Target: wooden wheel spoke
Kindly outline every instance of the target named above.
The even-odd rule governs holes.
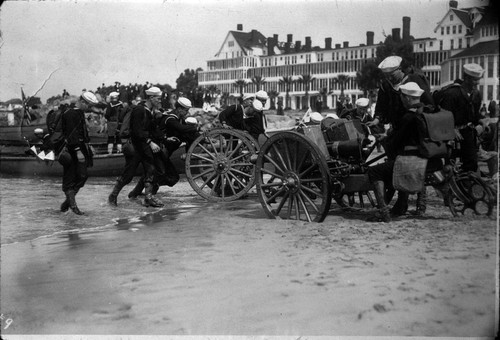
[[[238,166],[240,167],[244,167],[253,166],[253,164],[249,162],[247,163],[233,163],[231,164],[233,168],[234,167]]]
[[[276,211],[275,215],[279,215],[279,214],[285,203],[290,196],[289,192],[286,192],[284,197],[283,198],[280,202],[277,208],[276,207]]]
[[[238,140],[237,145],[234,149],[233,148],[230,154],[229,153],[228,158],[230,158],[231,159],[238,150],[242,147],[243,144],[240,140],[239,142]],[[231,140],[231,144],[232,146],[232,142]]]
[[[296,213],[295,214],[296,216],[296,220],[300,220],[300,210],[299,206],[298,195],[294,194],[293,196],[295,204]]]
[[[276,145],[274,144],[272,145],[274,152],[275,150],[276,155],[279,159],[283,167],[286,169],[287,167],[286,163],[285,163],[281,153],[278,149]],[[283,170],[282,172],[284,172]]]
[[[322,182],[322,178],[310,178],[302,179],[301,177],[301,183],[320,183]]]
[[[308,203],[313,207],[316,212],[319,212],[319,210],[316,204],[312,201],[310,197],[301,190],[299,191],[302,197],[305,198]]]
[[[211,159],[204,157],[200,154],[198,154],[192,153],[191,156],[193,158],[197,158],[205,161],[211,163],[213,163],[213,159]]]
[[[280,179],[283,177],[267,169],[263,168],[261,168],[261,170],[262,172],[270,175],[276,178],[280,178]]]
[[[232,171],[230,171],[227,173],[228,179],[230,175],[235,181],[236,181],[243,187],[244,187],[247,185],[241,181],[240,178],[239,178],[232,173]]]
[[[237,193],[234,187],[232,182],[229,177],[228,174],[225,174],[224,177],[226,178],[226,182],[229,186],[231,190],[233,193],[233,195],[236,195]]]
[[[208,169],[210,170],[207,170],[197,175],[192,177],[194,181],[195,180],[198,179],[198,178],[206,176],[210,173],[214,172],[214,173],[216,172],[212,169]]]
[[[318,166],[318,165],[314,163],[310,165],[306,170],[299,174],[299,177],[302,178],[316,167]]]
[[[266,154],[265,156],[264,154],[264,159],[273,165],[279,172],[284,173],[286,173],[285,172],[282,167],[279,166],[272,158],[272,157]],[[262,167],[262,170],[264,170],[264,167]]]
[[[287,142],[285,142],[284,144],[283,142],[284,148],[284,152],[283,156],[285,159],[287,163],[286,165],[288,169],[289,169],[293,170],[291,162],[291,157]]]
[[[237,173],[248,178],[252,177],[252,174],[250,174],[246,173],[234,168],[233,167],[230,171]]]
[[[299,201],[301,205],[304,210],[304,215],[305,213],[308,222],[311,222],[312,220],[307,207],[304,201],[302,195],[303,195],[299,190],[299,195],[297,195],[298,201]]]
[[[214,152],[214,154],[213,158],[215,158],[219,152],[218,152],[217,148],[214,143],[212,139],[213,138],[208,138],[210,144]]]
[[[199,147],[202,149],[214,159],[215,159],[215,155],[210,152],[205,146],[200,143],[198,146]]]
[[[288,203],[287,218],[288,219],[290,219],[291,215],[294,202],[294,197],[291,193],[290,195],[290,198]]]
[[[310,188],[311,187],[305,186],[301,186],[301,190],[309,192],[309,193],[320,197],[322,196],[321,192],[317,192]]]
[[[212,175],[204,181],[204,182],[200,187],[200,189],[202,189],[217,176],[217,174],[215,171],[213,175]],[[215,186],[215,184],[212,188],[212,191]]]
[[[190,164],[190,168],[205,168],[209,167],[213,168],[213,163],[208,164],[206,163],[201,163],[199,164]]]
[[[231,161],[235,162],[233,161],[235,161],[245,157],[249,157],[250,154],[240,154],[242,155],[238,155],[237,157],[231,159],[230,157]]]
[[[272,203],[275,199],[275,198],[282,194],[285,190],[285,188],[283,187],[281,188],[270,196],[271,197],[267,197],[266,202],[268,205],[271,201]],[[282,202],[284,200],[283,198]]]

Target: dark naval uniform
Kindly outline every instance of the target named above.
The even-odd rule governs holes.
[[[232,105],[219,113],[219,120],[222,124],[226,124],[236,129],[244,130],[243,119],[244,113],[244,109],[242,105]]]
[[[477,149],[477,133],[474,127],[478,124],[481,117],[480,113],[481,99],[481,95],[477,89],[473,89],[471,93],[467,93],[461,85],[459,81],[445,87],[436,93],[435,98],[437,104],[444,109],[451,111],[453,113],[455,122],[455,128],[459,131],[464,140],[459,141],[460,145],[457,155],[461,158],[463,171],[476,171],[478,166]]]

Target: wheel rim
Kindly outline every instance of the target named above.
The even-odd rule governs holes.
[[[457,216],[460,212],[463,216],[470,209],[474,214],[490,216],[492,214],[495,202],[492,191],[485,182],[478,177],[470,173],[466,173],[451,179],[450,184],[450,195],[449,206],[453,215]]]
[[[331,201],[330,175],[326,161],[319,148],[303,135],[295,132],[283,132],[272,136],[264,143],[259,152],[256,167],[256,186],[258,197],[267,215],[272,218],[291,219],[313,222],[322,222],[328,213]]]
[[[201,196],[210,201],[217,202],[232,201],[243,197],[253,187],[255,179],[255,165],[250,162],[250,157],[256,153],[256,147],[250,136],[240,130],[224,129],[215,129],[202,136],[198,137],[191,145],[186,156],[186,176],[192,188]]]

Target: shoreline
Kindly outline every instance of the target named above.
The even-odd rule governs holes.
[[[408,218],[389,224],[364,222],[365,213],[332,211],[322,224],[267,219],[255,196],[249,199],[223,204],[206,204],[195,209],[187,209],[175,216],[154,212],[122,229],[47,238],[13,244],[2,248],[2,313],[13,322],[1,332],[6,339],[14,339],[15,334],[44,336],[50,334],[62,338],[144,338],[166,335],[170,338],[207,336],[214,337],[293,337],[305,335],[309,338],[357,336],[435,336],[494,337],[498,312],[496,299],[497,251],[495,220],[485,219],[443,217],[442,209],[431,202],[427,218],[422,219]]]

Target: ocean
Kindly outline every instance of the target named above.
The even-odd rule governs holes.
[[[176,219],[179,214],[190,215],[208,203],[195,193],[184,178],[172,188],[162,187],[158,193],[158,198],[167,204],[162,208],[146,208],[141,205],[141,199],[131,200],[127,196],[129,191],[133,189],[138,177],[123,189],[118,198],[118,207],[113,207],[108,204],[107,198],[113,187],[115,177],[90,177],[84,187],[76,197],[79,208],[86,214],[79,216],[70,211],[64,213],[60,212],[60,206],[65,197],[61,189],[62,178],[22,178],[4,175],[0,175],[0,233],[2,245],[33,240],[42,237],[56,236],[64,238],[82,232],[98,232],[114,229],[131,229],[158,222]]]

